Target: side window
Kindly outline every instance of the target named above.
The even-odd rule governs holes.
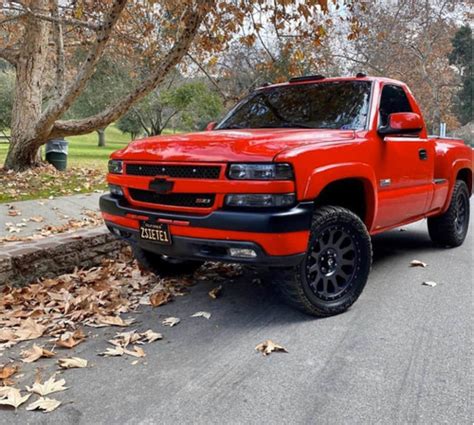
[[[382,92],[379,111],[380,117],[380,125],[384,126],[388,124],[388,118],[391,113],[402,112],[412,112],[408,99],[404,91],[400,86],[390,85],[385,85]]]

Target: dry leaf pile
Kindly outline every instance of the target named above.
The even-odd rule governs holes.
[[[22,341],[33,341],[22,350],[18,359],[25,363],[33,363],[42,358],[60,357],[56,362],[58,369],[88,368],[87,360],[77,357],[58,356],[63,350],[72,349],[87,339],[85,328],[90,327],[114,327],[123,328],[131,325],[135,319],[122,316],[132,313],[142,304],[158,307],[169,302],[176,296],[183,295],[194,282],[193,278],[161,279],[139,268],[131,258],[129,251],[124,251],[120,259],[115,261],[105,260],[101,266],[86,270],[80,270],[51,279],[45,279],[21,288],[6,286],[0,293],[0,353]],[[60,406],[62,402],[46,397],[52,393],[67,390],[65,379],[56,379],[56,374],[44,382],[38,377],[32,386],[27,386],[28,394],[22,393],[20,389],[13,387],[15,378],[20,377],[18,363],[0,364],[0,405],[10,406],[16,409],[28,401],[25,409],[51,412]],[[106,357],[127,356],[134,357],[133,366],[146,356],[143,346],[162,339],[163,335],[150,329],[143,332],[135,330],[117,332],[114,338],[107,341],[112,345],[99,355]],[[240,267],[209,264],[209,272],[211,276],[218,274],[221,280],[240,275]],[[176,317],[167,317],[161,322],[165,326],[175,327],[181,320]],[[210,313],[201,310],[192,316],[210,319]],[[50,337],[47,346],[34,341],[43,337]],[[207,270],[202,268],[198,277],[206,279]],[[223,286],[219,286],[213,290],[217,297]],[[34,393],[37,400],[29,400]]]
[[[176,280],[160,279],[153,275],[140,270],[132,260],[124,254],[121,261],[104,261],[102,266],[87,270],[78,270],[71,274],[66,274],[54,279],[47,279],[22,288],[6,286],[0,294],[0,351],[11,347],[21,341],[34,340],[43,336],[51,336],[56,346],[63,348],[72,348],[84,340],[86,336],[81,326],[98,327],[113,326],[124,327],[129,326],[134,320],[122,318],[121,314],[132,312],[139,306],[141,300],[148,299],[150,293],[168,293],[178,295],[182,292]],[[39,354],[39,346],[34,353],[25,354],[25,358],[31,359]]]

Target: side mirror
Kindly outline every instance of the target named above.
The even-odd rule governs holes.
[[[213,121],[212,121],[208,123],[205,129],[206,131],[210,131],[215,130],[213,129],[217,126],[217,122]]]
[[[378,133],[383,136],[393,134],[408,134],[418,133],[422,130],[423,126],[423,122],[421,116],[418,114],[410,112],[402,112],[400,113],[393,113],[389,115],[389,121],[387,125],[379,128]]]

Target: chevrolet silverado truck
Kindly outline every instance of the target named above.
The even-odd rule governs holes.
[[[359,74],[355,77],[335,78],[312,76],[293,78],[289,82],[260,87],[236,105],[218,124],[212,123],[202,132],[139,139],[111,155],[108,177],[110,192],[101,197],[100,206],[105,223],[112,233],[130,243],[135,257],[143,266],[159,274],[191,273],[206,261],[238,262],[270,269],[273,282],[286,301],[300,310],[315,316],[329,316],[343,312],[357,300],[367,282],[372,260],[371,236],[427,217],[429,235],[435,244],[446,248],[462,245],[468,230],[472,184],[472,150],[461,140],[428,136],[419,106],[406,85],[398,81]]]

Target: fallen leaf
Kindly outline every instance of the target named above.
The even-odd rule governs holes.
[[[16,339],[18,341],[20,341],[36,339],[42,336],[46,328],[45,326],[41,325],[30,318],[28,318],[23,322],[21,327],[15,331]]]
[[[13,375],[18,371],[18,367],[14,365],[8,365],[0,367],[0,380],[5,380],[9,378]]]
[[[0,341],[12,341],[16,339],[16,335],[15,334],[12,330],[8,329],[0,329]]]
[[[113,348],[107,348],[106,351],[103,352],[98,355],[109,357],[112,356],[122,356],[124,353],[124,348],[120,346],[117,346]]]
[[[151,330],[147,330],[147,331],[140,334],[141,337],[144,338],[147,343],[151,343],[157,340],[159,340],[163,338],[162,334],[161,333],[157,333]]]
[[[29,349],[21,352],[21,356],[23,357],[22,361],[26,363],[31,363],[36,361],[42,357],[48,358],[52,357],[56,354],[39,346],[35,344]]]
[[[28,400],[31,395],[32,394],[28,394],[23,397],[18,389],[11,387],[5,387],[0,390],[0,405],[12,406],[16,409],[22,404]]]
[[[216,299],[221,296],[222,290],[222,285],[219,285],[208,292],[208,294],[212,299]]]
[[[200,311],[195,313],[190,317],[203,317],[207,319],[210,319],[211,315],[211,313],[203,311]]]
[[[433,281],[425,281],[421,284],[425,286],[433,287],[437,286],[437,283]]]
[[[116,333],[116,335],[114,339],[107,341],[115,346],[119,346],[123,348],[127,347],[130,343],[135,343],[139,341],[141,337],[140,336],[134,329],[133,331],[127,332],[122,332]]]
[[[69,388],[64,386],[66,380],[62,379],[55,381],[55,375],[51,376],[44,384],[38,383],[40,382],[35,382],[32,387],[26,387],[28,391],[44,396],[52,393],[67,390],[65,389]]]
[[[39,223],[44,221],[44,217],[40,216],[31,216],[29,220],[33,222]]]
[[[255,349],[260,352],[265,356],[270,354],[273,352],[283,352],[288,353],[288,351],[282,346],[278,344],[277,344],[270,340],[267,340],[262,343],[257,345]]]
[[[50,412],[54,410],[61,405],[60,401],[44,397],[40,397],[38,400],[28,405],[25,409],[29,411],[38,409],[39,410],[43,410],[45,413]]]
[[[76,357],[71,357],[69,358],[64,358],[58,359],[58,364],[61,368],[65,369],[78,368],[83,368],[87,367],[88,363],[88,361],[84,359]]]
[[[146,354],[142,348],[134,345],[133,350],[134,351],[130,350],[124,349],[124,353],[130,355],[134,357],[139,357],[137,358],[145,357]]]
[[[180,322],[180,319],[175,317],[169,317],[165,319],[162,322],[163,325],[166,326],[172,327],[176,325]]]
[[[134,319],[128,319],[124,320],[119,316],[101,316],[99,319],[99,323],[102,324],[113,326],[125,327],[131,325],[129,324],[133,323]]]
[[[149,297],[150,304],[154,307],[156,307],[169,303],[172,299],[172,297],[170,293],[163,291],[152,293]]]
[[[79,329],[75,331],[71,333],[72,332],[67,332],[61,335],[62,336],[55,341],[57,345],[61,347],[70,349],[76,346],[85,340],[86,336],[82,330],[80,329]]]
[[[424,268],[427,267],[427,263],[425,263],[421,261],[417,260],[412,260],[410,264],[410,267],[420,267]]]

